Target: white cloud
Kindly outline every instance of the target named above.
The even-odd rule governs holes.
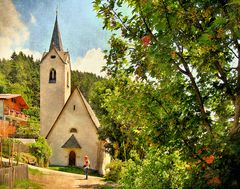
[[[84,57],[78,57],[77,59],[77,63],[73,65],[72,69],[75,70],[77,70],[83,72],[90,72],[100,76],[106,76],[106,74],[105,72],[101,72],[102,68],[102,67],[106,65],[106,62],[104,58],[104,54],[100,48],[95,48],[88,50]]]
[[[29,37],[29,33],[28,29],[25,24],[21,21],[20,16],[11,0],[1,0],[0,3],[0,58],[9,58],[13,52],[16,47],[20,47],[27,41]]]
[[[30,23],[32,24],[36,24],[36,20],[35,16],[31,13],[30,14]]]

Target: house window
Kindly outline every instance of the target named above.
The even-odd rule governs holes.
[[[56,83],[56,70],[52,68],[50,71],[49,76],[49,83]]]
[[[70,133],[77,133],[77,129],[75,128],[71,128],[70,131]]]
[[[55,55],[51,55],[51,59],[55,59],[57,57]]]
[[[76,105],[73,105],[73,110],[77,109],[76,108]]]

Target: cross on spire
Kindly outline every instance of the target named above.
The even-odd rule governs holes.
[[[57,4],[56,11],[56,16],[58,16],[58,6]]]

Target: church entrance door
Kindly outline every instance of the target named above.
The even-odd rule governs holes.
[[[74,151],[70,151],[69,156],[69,165],[71,166],[75,166],[76,164],[76,153]]]

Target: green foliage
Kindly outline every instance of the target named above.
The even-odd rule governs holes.
[[[42,166],[47,167],[48,165],[49,160],[52,154],[52,150],[48,144],[45,138],[44,138],[40,136],[35,143],[33,143],[29,145],[30,153],[37,158],[37,162],[39,166]]]
[[[29,118],[28,123],[26,126],[19,126],[17,127],[17,131],[15,137],[20,138],[38,138],[40,131],[39,115],[38,117],[33,116]]]
[[[39,107],[40,91],[40,85],[39,74],[40,62],[39,60],[35,61],[34,62],[33,57],[24,55],[21,51],[18,55],[14,52],[12,56],[11,60],[0,60],[0,76],[3,79],[0,84],[2,89],[3,89],[3,92],[8,93],[12,93],[21,94],[23,97],[27,102],[30,107],[35,107],[35,106]]]
[[[117,160],[116,158],[116,160],[112,160],[106,167],[107,168],[105,168],[107,172],[105,176],[104,176],[107,181],[113,181],[115,182],[119,180],[120,176],[121,170],[124,164],[121,160]]]
[[[72,92],[77,86],[80,89],[86,99],[89,100],[89,97],[91,89],[95,82],[103,80],[103,78],[92,73],[90,73],[84,72],[84,73],[77,71],[72,71],[71,74],[71,86]]]
[[[4,138],[6,139],[1,139],[2,149],[2,155],[7,158],[11,157],[12,155],[12,145],[14,148],[13,150],[16,150],[18,144],[22,143],[21,142],[12,138]]]
[[[172,181],[173,186],[168,185],[169,178],[162,175],[158,176],[164,179],[163,186],[171,187],[192,187],[196,188],[223,187],[232,186],[236,188],[240,186],[239,179],[239,158],[240,153],[237,147],[240,128],[239,122],[240,116],[240,51],[239,47],[240,31],[239,25],[240,11],[239,3],[224,1],[178,1],[116,0],[94,0],[94,7],[99,17],[103,19],[104,28],[114,32],[109,42],[110,48],[106,53],[107,65],[105,69],[109,75],[109,80],[97,85],[93,94],[92,99],[100,113],[100,119],[102,126],[99,136],[111,141],[110,145],[113,150],[112,154],[122,154],[115,156],[121,159],[129,159],[131,149],[136,150],[140,159],[144,161],[153,147],[163,151],[180,152],[178,156],[193,167],[191,178],[186,180],[174,175],[179,181],[180,186],[174,185],[177,181]],[[129,164],[136,164],[143,175],[149,171],[144,163],[140,164],[134,161]],[[209,156],[213,161],[207,163]],[[168,170],[168,166],[159,169]],[[130,177],[124,177],[130,179],[129,183],[133,182]],[[167,161],[162,165],[169,165]],[[143,188],[147,187],[142,183]]]
[[[143,161],[134,161],[130,159],[126,162],[121,174],[121,178],[119,182],[122,188],[131,188],[135,189],[139,188],[160,188],[158,189],[167,188],[183,188],[185,183],[189,178],[189,172],[187,169],[187,163],[181,160],[180,153],[177,151],[172,152],[167,149],[163,150],[155,149],[151,149],[148,153]]]
[[[21,94],[26,101],[30,108],[27,110],[23,110],[26,114],[30,116],[28,124],[24,127],[18,127],[17,132],[15,137],[32,138],[36,138],[39,134],[39,117],[40,95],[40,80],[39,76],[40,62],[39,60],[34,61],[32,56],[27,56],[20,52],[17,54],[14,52],[9,61],[4,59],[0,60],[0,93],[6,93]]]
[[[99,137],[100,139],[104,140],[108,139],[112,142],[105,145],[105,146],[107,150],[113,157],[118,159],[125,160],[129,158],[128,153],[131,149],[132,145],[131,141],[133,139],[130,137],[131,133],[126,133],[127,128],[125,124],[120,123],[119,121],[115,119],[114,114],[115,110],[116,112],[116,107],[111,107],[111,108],[106,106],[105,102],[110,101],[106,98],[111,94],[115,87],[115,81],[110,79],[109,80],[105,80],[95,83],[91,92],[90,97],[90,103],[96,114],[101,123],[101,126],[98,131]],[[131,132],[130,129],[129,132]]]
[[[34,164],[34,166],[37,162],[37,158],[29,153],[19,152],[21,153],[19,153],[15,156],[15,160],[17,160],[18,157],[18,161],[22,162],[23,163],[30,164]]]

